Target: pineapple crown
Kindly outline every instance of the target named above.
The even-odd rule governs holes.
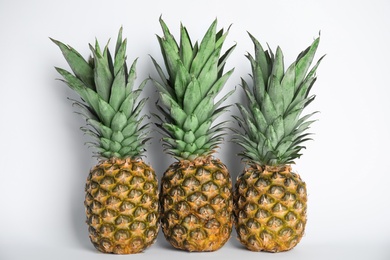
[[[251,63],[253,87],[249,87],[246,81],[242,78],[242,87],[245,93],[247,101],[247,105],[236,104],[242,117],[234,116],[243,131],[235,130],[236,134],[233,140],[245,149],[240,155],[254,164],[265,165],[281,165],[294,163],[294,159],[301,157],[302,143],[311,139],[306,131],[315,120],[308,120],[315,112],[301,117],[302,110],[314,100],[315,95],[308,95],[316,79],[316,71],[324,55],[320,58],[314,66],[309,70],[321,38],[317,37],[310,46],[298,55],[297,59],[285,70],[282,50],[278,47],[274,56],[271,49],[264,51],[261,45],[250,33],[249,35],[255,47],[255,57],[247,53],[247,57]]]
[[[163,140],[166,152],[178,159],[185,159],[192,160],[198,157],[210,155],[223,139],[226,121],[212,126],[214,120],[227,110],[228,106],[219,107],[234,91],[230,91],[218,101],[214,102],[215,97],[221,90],[232,73],[234,68],[224,74],[223,70],[228,57],[234,49],[235,45],[231,47],[221,56],[221,49],[228,32],[221,30],[216,33],[217,19],[213,22],[207,31],[200,44],[192,44],[186,28],[182,24],[180,30],[180,41],[179,45],[160,16],[160,22],[164,37],[157,36],[168,75],[166,76],[154,58],[152,60],[161,79],[160,82],[152,79],[159,93],[159,100],[156,105],[162,117],[155,115],[158,121],[157,125],[163,132]]]
[[[88,62],[73,48],[56,40],[51,39],[61,50],[73,73],[73,74],[61,68],[55,68],[63,78],[64,82],[81,97],[81,101],[74,101],[74,105],[80,109],[79,113],[86,118],[87,127],[81,127],[81,130],[94,138],[95,142],[88,143],[97,148],[96,156],[103,159],[114,158],[134,158],[140,156],[144,150],[144,145],[149,139],[145,130],[149,124],[142,124],[144,117],[140,117],[140,112],[145,104],[146,99],[137,100],[147,80],[144,80],[138,88],[134,90],[134,82],[136,78],[136,59],[128,71],[126,61],[126,51],[127,39],[122,40],[122,28],[120,28],[117,39],[114,60],[112,57],[108,48],[108,42],[102,53],[97,39],[94,47],[89,44],[92,54]]]

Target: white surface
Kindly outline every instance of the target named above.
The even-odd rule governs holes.
[[[341,0],[217,1],[113,1],[91,0],[86,1],[2,0],[0,4],[0,116],[1,120],[0,243],[0,259],[113,259],[117,257],[97,253],[89,242],[84,217],[84,183],[89,170],[96,162],[90,158],[92,151],[82,144],[88,140],[78,129],[85,122],[75,114],[67,97],[77,98],[65,85],[54,79],[59,77],[53,66],[68,68],[59,50],[47,37],[52,37],[72,45],[85,56],[89,55],[88,45],[97,37],[102,45],[110,37],[115,41],[119,26],[124,25],[124,36],[128,37],[128,62],[138,57],[138,82],[150,75],[156,75],[148,54],[162,61],[155,34],[161,35],[158,19],[161,14],[173,33],[178,36],[180,20],[187,27],[193,40],[200,39],[214,18],[218,17],[219,29],[233,24],[224,49],[237,42],[238,46],[228,61],[226,69],[237,68],[226,86],[225,93],[240,83],[240,77],[248,77],[250,66],[244,55],[247,51],[253,52],[252,44],[246,33],[247,29],[264,44],[268,42],[273,49],[280,45],[289,64],[320,32],[322,37],[317,58],[326,53],[326,57],[318,70],[318,80],[312,91],[318,96],[307,111],[321,110],[313,129],[315,142],[309,142],[303,156],[294,167],[307,183],[309,194],[309,219],[305,236],[300,244],[290,252],[277,254],[255,253],[244,250],[233,237],[223,249],[213,253],[191,254],[173,250],[160,235],[158,242],[142,254],[133,256],[132,259],[212,259],[259,259],[390,259],[390,224],[388,148],[390,144],[389,60],[390,56],[390,4],[389,0],[346,1]],[[163,154],[158,134],[154,137],[145,161],[150,162],[160,176],[173,159]],[[234,180],[243,167],[236,155],[240,148],[227,141],[219,151],[219,156],[227,165]],[[144,94],[152,97],[145,111],[154,110],[156,95],[150,83]],[[239,89],[227,103],[239,102],[243,94]]]

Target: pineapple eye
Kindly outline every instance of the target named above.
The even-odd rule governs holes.
[[[199,223],[199,220],[197,216],[196,218],[196,216],[192,214],[188,216],[183,219],[183,223],[185,223],[189,225],[195,225]]]
[[[199,167],[196,172],[196,176],[202,176],[204,177],[211,174],[210,171],[207,170],[202,167]]]
[[[133,222],[130,226],[130,229],[134,231],[137,230],[145,230],[146,228],[146,227],[145,223],[137,221]]]
[[[279,196],[277,195],[283,195],[284,193],[284,188],[280,186],[273,186],[272,188],[271,186],[270,192],[271,194]]]
[[[150,223],[154,223],[158,220],[157,215],[153,212],[151,213],[147,216],[147,221]]]
[[[264,178],[259,178],[257,182],[256,180],[255,186],[258,187],[268,187],[270,185],[270,181]]]
[[[182,185],[186,187],[191,188],[193,190],[195,190],[196,187],[200,185],[200,183],[197,179],[193,177],[189,177],[184,180]]]
[[[139,177],[135,176],[135,178],[134,176],[130,183],[132,185],[136,185],[134,186],[138,187],[143,183],[146,181],[141,177]]]
[[[121,201],[120,199],[114,196],[112,196],[108,198],[106,202],[106,203],[108,206],[111,205],[119,204]]]
[[[293,212],[288,212],[290,213],[286,214],[285,219],[287,221],[294,221],[298,218],[297,217]]]
[[[283,221],[280,219],[276,217],[272,217],[267,223],[267,226],[272,227],[278,227],[283,225]]]
[[[186,232],[186,229],[183,227],[178,225],[176,226],[172,229],[172,233],[173,237],[181,238],[181,237],[185,236]]]
[[[205,225],[206,228],[210,229],[217,228],[218,228],[222,225],[214,218],[208,221],[207,222]]]
[[[205,192],[211,192],[216,191],[218,190],[218,186],[214,183],[211,181],[209,182],[208,182],[202,185],[202,191]]]
[[[205,206],[200,208],[199,211],[199,213],[202,215],[207,217],[205,218],[209,218],[215,214],[215,210],[209,205],[205,205]]]
[[[255,189],[251,187],[251,188],[248,189],[246,193],[246,197],[253,198],[253,197],[257,197],[259,194],[259,192]]]
[[[247,226],[249,229],[259,229],[261,225],[255,220],[254,219],[250,219],[249,221],[248,219]]]
[[[131,222],[131,217],[129,216],[120,215],[115,221],[115,224],[118,225],[125,225]]]
[[[113,177],[109,176],[105,176],[100,182],[100,185],[108,186],[113,184],[115,183],[115,179]]]
[[[190,232],[190,237],[194,239],[195,240],[201,241],[205,239],[207,236],[206,231],[199,228],[195,230]]]
[[[255,217],[259,219],[264,219],[269,217],[270,215],[268,211],[264,209],[260,209],[256,212]]]
[[[180,197],[183,197],[185,195],[185,191],[179,186],[175,186],[177,187],[173,187],[170,191],[169,194],[177,200],[179,196]]]

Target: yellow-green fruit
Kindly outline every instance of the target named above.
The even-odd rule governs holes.
[[[167,240],[176,248],[189,251],[214,251],[222,247],[230,237],[233,223],[233,213],[232,182],[226,166],[217,159],[210,156],[206,157],[200,157],[192,161],[184,160],[172,164],[164,174],[162,181],[161,197],[162,219],[162,229]]]
[[[236,227],[238,238],[242,244],[252,251],[260,251],[277,252],[290,250],[300,241],[304,233],[306,222],[307,197],[306,186],[298,174],[291,172],[291,168],[288,164],[287,166],[251,166],[244,171],[239,177],[235,186],[234,199],[235,205]]]
[[[86,185],[86,196],[85,201],[87,220],[89,227],[89,236],[94,246],[100,251],[106,253],[124,254],[139,253],[154,243],[158,234],[159,222],[159,213],[157,179],[154,170],[140,159],[111,159],[101,163],[93,168],[90,172]]]

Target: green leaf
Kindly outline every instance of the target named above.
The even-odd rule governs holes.
[[[263,48],[256,38],[249,33],[248,33],[255,47],[255,55],[256,61],[258,64],[262,73],[262,75],[261,75],[264,80],[265,83],[269,76],[269,66],[266,54],[265,53]]]
[[[133,123],[127,123],[127,125],[122,129],[122,133],[126,139],[127,138],[132,136],[138,131],[136,131],[139,124],[135,122]]]
[[[213,52],[204,65],[201,70],[198,77],[197,77],[199,81],[201,89],[201,92],[202,96],[206,95],[209,91],[218,78],[218,61],[220,53],[220,47]]]
[[[197,148],[199,148],[203,147],[203,145],[209,140],[205,137],[207,136],[201,136],[195,140],[195,144]]]
[[[138,59],[135,59],[132,64],[129,71],[127,79],[126,90],[126,96],[130,94],[132,91],[134,86],[134,82],[137,76],[136,72],[136,68],[137,62]]]
[[[305,122],[312,116],[317,113],[319,112],[317,111],[312,113],[311,113],[304,116],[299,119],[296,124],[294,128],[297,128],[298,127]],[[316,121],[315,119],[314,121]]]
[[[173,103],[171,107],[170,112],[171,118],[173,118],[176,124],[180,127],[182,127],[184,123],[188,116],[187,115],[181,108],[181,107]]]
[[[91,89],[87,88],[85,89],[86,93],[86,101],[96,113],[99,117],[100,119],[101,117],[99,106],[100,98],[96,92]]]
[[[195,143],[193,142],[197,139],[196,138],[193,132],[191,131],[187,131],[189,132],[185,132],[183,139],[187,144]]]
[[[188,72],[181,61],[179,59],[177,62],[177,72],[176,77],[174,82],[174,86],[175,96],[173,94],[172,97],[175,97],[179,104],[183,104],[184,102],[183,103],[184,96],[189,84],[191,84],[191,78]]]
[[[216,32],[217,20],[214,20],[213,22],[207,31],[200,44],[199,49],[196,55],[193,60],[190,72],[197,77],[199,74],[205,63],[208,59],[213,51],[214,51],[216,42]]]
[[[119,111],[123,112],[126,116],[128,119],[132,114],[134,103],[134,97],[130,94],[129,94],[122,103],[119,109]]]
[[[166,24],[163,20],[161,16],[159,20],[162,29],[163,31],[164,37],[168,44],[171,45],[172,49],[177,53],[178,53],[178,45],[174,38],[170,32],[169,29]]]
[[[183,104],[183,108],[186,114],[192,114],[195,109],[202,99],[202,96],[200,84],[196,78],[193,78],[187,87],[186,91],[184,95]]]
[[[93,119],[88,119],[87,121],[87,125],[91,126],[103,137],[108,138],[106,139],[111,139],[112,132],[111,128],[110,128],[106,126],[100,122]]]
[[[258,103],[261,103],[263,99],[264,94],[266,90],[266,85],[265,80],[263,76],[263,71],[262,73],[261,68],[249,53],[246,57],[250,60],[252,69],[253,88],[253,92],[256,99]]]
[[[154,65],[159,76],[162,81],[163,84],[161,84],[168,92],[173,93],[173,91],[168,82],[166,78],[164,73],[159,65],[154,58],[150,56]],[[173,94],[170,96],[174,96]],[[155,80],[152,81],[156,82]]]
[[[214,98],[220,92],[223,87],[234,71],[234,69],[232,69],[226,73],[216,81],[210,89],[207,95],[212,95]]]
[[[277,157],[284,157],[284,154],[289,150],[291,145],[292,145],[292,141],[290,137],[288,138],[286,138],[281,141],[276,148],[277,153]]]
[[[254,120],[255,123],[260,132],[265,133],[266,129],[268,125],[268,124],[263,114],[259,108],[258,107],[254,107],[251,109]]]
[[[109,150],[115,153],[119,152],[119,151],[122,147],[122,146],[119,142],[113,141],[111,141],[110,144]]]
[[[125,64],[126,58],[126,51],[127,39],[125,39],[121,45],[120,42],[117,42],[117,47],[119,43],[120,45],[118,46],[120,46],[118,50],[117,49],[115,55],[114,68],[114,76],[116,76],[119,71],[122,70]]]
[[[273,126],[271,125],[269,125],[266,131],[265,137],[266,135],[267,140],[269,140],[269,145],[268,150],[272,150],[273,151],[276,147],[279,141],[277,135]]]
[[[111,143],[111,140],[110,140],[106,138],[102,137],[101,139],[100,137],[100,144],[102,145],[99,145],[105,149],[105,150],[109,150],[111,151],[110,147]]]
[[[295,71],[295,89],[297,89],[305,77],[308,70],[311,64],[319,44],[320,38],[319,36],[312,44],[312,45],[305,50],[305,51],[300,54],[296,62]]]
[[[195,137],[198,138],[201,136],[206,135],[209,130],[212,123],[212,121],[210,120],[206,120],[208,121],[203,122],[194,133]]]
[[[86,120],[90,118],[95,120],[98,118],[96,113],[89,107],[84,103],[76,100],[68,99],[71,100],[73,102],[72,106],[77,108],[80,112],[78,112],[76,111],[75,113],[80,115],[86,119]]]
[[[291,133],[294,129],[296,125],[297,121],[298,118],[302,111],[301,109],[298,109],[291,112],[286,116],[284,118],[284,127],[285,135],[287,136],[291,134]]]
[[[111,139],[112,140],[116,142],[122,143],[120,142],[122,142],[124,138],[123,134],[119,131],[114,131],[116,132],[113,132]]]
[[[285,73],[285,74],[281,82],[281,90],[283,94],[283,97],[284,111],[286,111],[292,100],[294,96],[295,90],[295,63],[294,63],[290,65],[290,66]]]
[[[118,131],[122,131],[125,126],[127,125],[127,119],[126,115],[122,112],[117,112],[112,119],[111,126],[111,127],[114,132]]]
[[[280,116],[277,111],[268,93],[265,93],[264,98],[264,100],[261,104],[261,110],[268,124],[273,124],[274,120],[279,116]]]
[[[175,137],[178,140],[183,140],[183,139],[185,132],[180,128],[173,124],[163,123],[162,126],[167,132],[171,133],[171,136]]]
[[[246,82],[242,77],[241,79],[242,84],[241,86],[243,89],[247,99],[249,103],[249,107],[257,107],[258,105],[258,103],[255,98],[253,94],[249,88],[248,84]]]
[[[171,46],[166,40],[162,39],[161,38],[160,45],[161,43],[161,48],[165,54],[164,57],[166,67],[171,80],[173,80],[176,78],[177,68],[177,61],[181,59],[180,58],[179,54],[176,49]]]
[[[66,45],[59,41],[50,38],[60,49],[73,72],[85,85],[87,87],[94,90],[95,89],[94,80],[94,74],[93,69],[90,65],[76,50],[71,47]]]
[[[114,109],[105,101],[101,99],[99,99],[99,114],[101,118],[104,125],[109,126],[111,125],[112,120],[116,113]]]
[[[284,136],[284,121],[282,116],[279,116],[279,117],[275,119],[272,126],[275,131],[276,136],[276,140],[279,142]]]
[[[59,68],[56,67],[57,72],[62,75],[65,80],[61,80],[63,81],[73,90],[79,94],[83,100],[87,101],[87,96],[85,88],[87,88],[86,87],[82,81],[67,71],[63,69]]]
[[[132,113],[130,118],[134,120],[138,119],[139,115],[141,111],[145,105],[148,99],[149,98],[145,98],[141,100],[140,100],[137,105],[132,112]]]
[[[231,105],[227,105],[229,106],[224,106],[220,108],[216,109],[215,109],[210,118],[213,122],[214,121],[223,114],[229,111],[229,109]]]
[[[284,105],[283,94],[284,94],[281,87],[281,83],[284,73],[283,55],[281,49],[278,47],[277,49],[272,71],[268,87],[268,92],[278,114],[283,114],[284,110]]]
[[[210,116],[213,111],[214,104],[213,103],[213,97],[209,95],[207,95],[197,106],[193,113],[198,119],[199,123],[201,124],[207,120]]]
[[[224,102],[235,92],[235,89],[230,91],[229,92],[216,102],[214,106],[213,110],[215,110]],[[228,106],[230,106],[229,104]]]
[[[220,58],[218,62],[218,78],[220,78],[221,77],[223,73],[224,67],[228,58],[234,50],[237,44],[235,44],[226,51]]]
[[[161,92],[159,93],[161,102],[169,109],[171,109],[172,106],[180,107],[178,103],[170,96],[165,93]]]
[[[113,79],[109,66],[107,59],[100,55],[99,51],[94,49],[90,44],[91,51],[93,52],[95,65],[94,74],[94,79],[96,86],[96,90],[99,95],[104,101],[108,102],[110,94],[111,87]]]
[[[125,70],[123,66],[122,66],[118,73],[117,73],[112,85],[111,94],[110,96],[109,103],[113,108],[117,112],[119,108],[126,97],[126,93],[125,89],[126,87]]]
[[[305,98],[307,98],[310,91],[316,80],[315,73],[321,61],[324,57],[323,55],[317,62],[316,64],[311,70],[308,74],[307,76],[298,88],[295,95],[294,99],[291,105],[292,106],[296,105],[297,103]]]
[[[254,122],[254,120],[252,116],[248,111],[242,104],[238,103],[236,105],[240,112],[242,116],[241,118],[234,116],[233,117],[238,121],[240,125],[245,131],[245,132],[249,134],[248,121],[250,121]],[[251,138],[252,140],[252,135]]]
[[[185,119],[183,126],[184,131],[191,131],[195,132],[198,128],[199,126],[199,122],[196,116],[192,114]]]
[[[116,44],[115,52],[115,56],[120,55],[120,51],[118,50],[122,47],[123,43],[122,45],[122,39],[123,27],[121,26],[118,33]]]
[[[153,79],[152,80],[152,81],[157,90],[158,91],[167,95],[171,97],[175,97],[175,95],[172,91],[171,88],[168,88],[168,89],[163,85],[159,82]]]
[[[131,135],[131,136],[124,139],[121,143],[122,146],[127,147],[134,143],[135,142],[139,139],[139,135]]]
[[[193,49],[192,45],[187,29],[181,24],[180,28],[181,32],[180,37],[180,56],[183,63],[184,67],[187,71],[189,71],[193,58]]]

